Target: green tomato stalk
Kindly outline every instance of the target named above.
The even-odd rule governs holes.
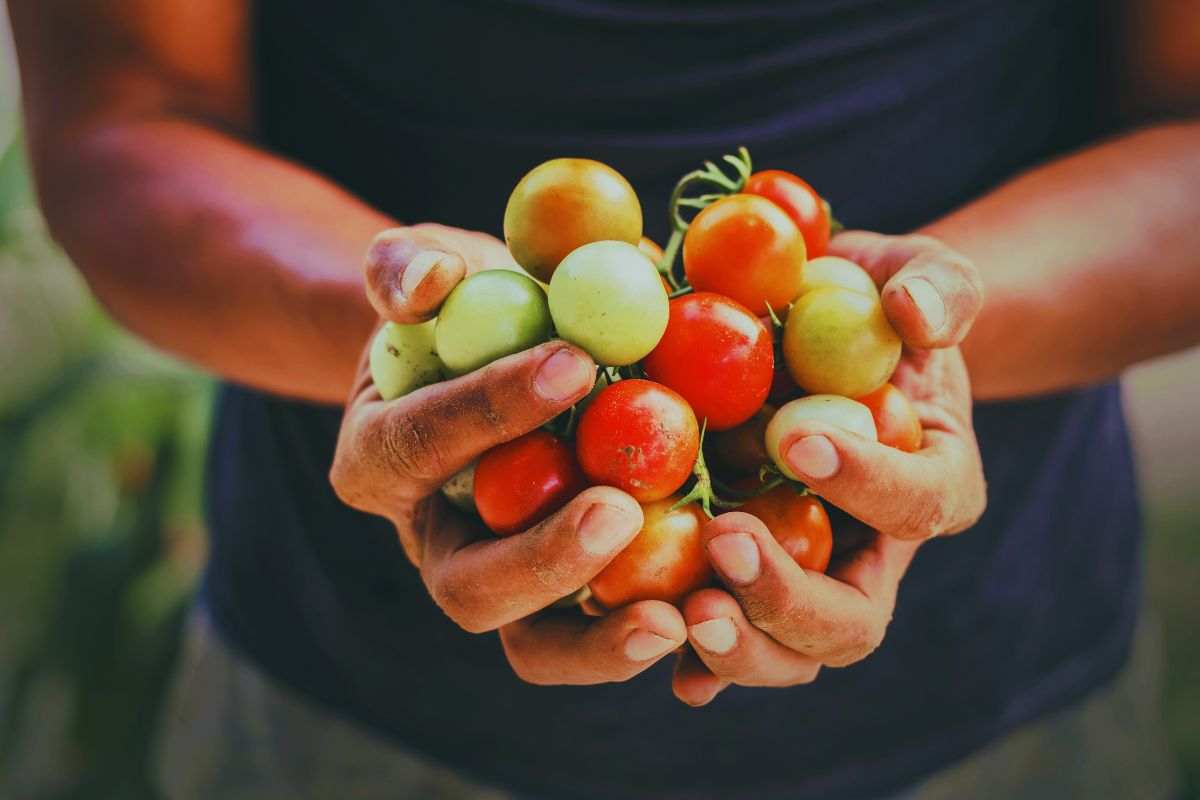
[[[664,250],[664,254],[657,267],[672,288],[672,294],[686,288],[686,281],[676,274],[675,263],[690,221],[684,218],[681,209],[690,208],[698,211],[727,196],[742,191],[752,172],[752,164],[748,149],[740,146],[736,155],[724,155],[721,159],[733,168],[735,175],[731,177],[720,167],[712,161],[706,161],[703,168],[685,174],[677,183],[670,197],[668,211],[672,231]],[[683,193],[698,184],[706,184],[716,187],[717,191],[686,198]]]

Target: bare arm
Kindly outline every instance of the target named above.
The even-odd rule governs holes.
[[[1135,363],[1200,342],[1200,120],[1200,50],[1195,45],[1200,32],[1200,5],[1169,0],[1127,0],[1119,5],[1119,40],[1113,43],[1113,58],[1122,65],[1120,80],[1113,90],[1130,119],[1181,118],[1186,121],[1148,127],[1033,170],[926,229],[973,259],[986,284],[987,303],[963,349],[969,364],[976,398],[990,399],[1041,393],[1107,379]]]
[[[375,319],[362,291],[361,258],[373,235],[395,223],[319,176],[248,144],[253,132],[248,71],[249,5],[243,0],[9,0],[23,81],[29,139],[42,201],[51,229],[87,278],[97,296],[119,320],[155,344],[193,360],[224,377],[291,396],[341,403],[349,391],[357,355]]]
[[[964,347],[976,398],[992,399],[1046,392],[1110,378],[1132,364],[1200,342],[1200,123],[1161,126],[1133,133],[1032,171],[925,229],[973,259],[985,282],[987,301]]]

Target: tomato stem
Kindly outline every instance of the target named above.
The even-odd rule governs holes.
[[[822,203],[830,224],[830,237],[835,236],[846,229],[844,224],[834,217],[831,207],[828,201],[822,198]]]
[[[698,452],[693,467],[693,473],[695,481],[691,489],[678,501],[673,505],[671,510],[675,510],[693,502],[698,502],[706,515],[711,519],[715,516],[712,510],[712,506],[716,506],[720,509],[735,509],[742,503],[727,501],[718,496],[714,488],[712,476],[706,464],[704,453],[704,441],[707,424],[707,418],[702,423],[700,432]]]
[[[699,211],[727,196],[742,191],[752,172],[752,162],[747,148],[741,146],[736,155],[725,154],[721,159],[732,168],[734,173],[733,177],[712,161],[704,161],[704,167],[687,173],[676,184],[669,199],[668,212],[672,232],[665,248],[663,257],[657,265],[659,271],[666,279],[674,292],[686,286],[686,280],[676,276],[675,263],[690,221],[682,217],[681,208],[689,208]],[[716,187],[717,191],[694,196],[684,196],[686,191],[701,183]]]

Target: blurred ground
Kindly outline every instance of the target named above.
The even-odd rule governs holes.
[[[33,203],[17,130],[15,80],[0,1],[0,798],[141,798],[150,796],[141,767],[161,688],[173,657],[179,615],[204,555],[197,493],[211,390],[209,380],[151,351],[115,328],[95,306],[82,282],[49,242]],[[1149,594],[1164,623],[1167,643],[1167,707],[1172,741],[1188,776],[1191,797],[1200,797],[1200,524],[1200,426],[1196,422],[1195,390],[1200,384],[1200,352],[1195,351],[1134,370],[1126,384],[1149,522]]]

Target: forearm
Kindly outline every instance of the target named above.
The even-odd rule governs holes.
[[[963,347],[977,399],[997,399],[1053,391],[1107,379],[1133,363],[1200,342],[1200,124],[1165,126],[1136,132],[1035,169],[925,229],[974,259],[987,287],[985,307]]]
[[[42,198],[52,230],[88,280],[96,295],[121,322],[156,345],[192,360],[226,378],[286,395],[327,402],[343,402],[350,388],[358,355],[375,319],[361,287],[361,259],[374,234],[395,223],[317,175],[196,122],[162,116],[94,124],[42,143],[35,151]]]

